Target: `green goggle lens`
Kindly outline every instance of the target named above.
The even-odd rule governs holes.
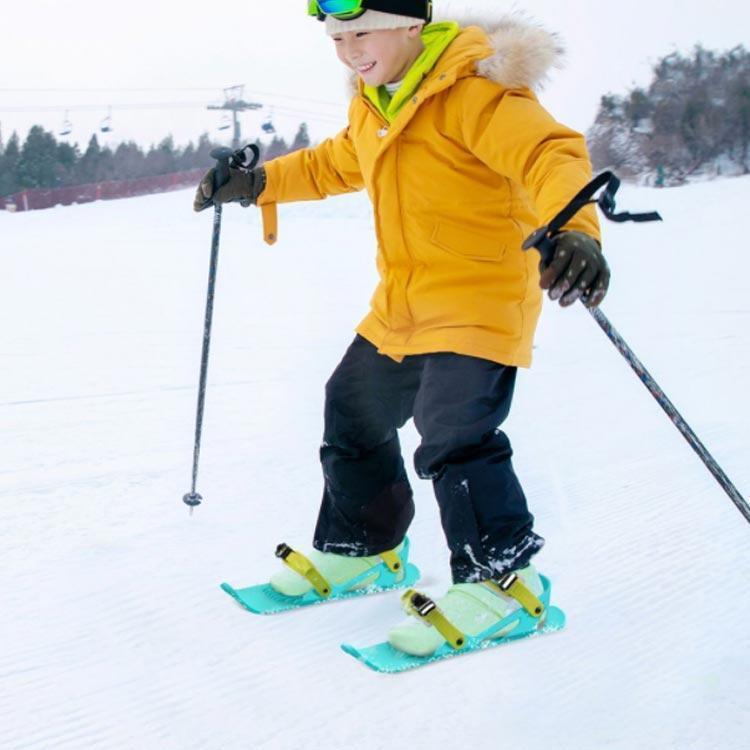
[[[317,17],[322,20],[329,15],[340,20],[351,20],[357,18],[365,13],[367,9],[422,18],[429,24],[432,17],[432,2],[428,0],[308,0],[308,15]]]
[[[308,4],[308,11],[309,15],[316,15],[320,14],[333,16],[342,20],[354,18],[364,13],[363,0],[310,0]]]

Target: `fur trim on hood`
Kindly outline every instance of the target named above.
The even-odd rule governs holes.
[[[477,74],[509,88],[525,88],[538,89],[542,87],[551,69],[555,67],[561,67],[564,50],[558,36],[547,31],[534,22],[519,14],[505,15],[493,24],[481,19],[458,19],[462,28],[469,25],[479,26],[486,32],[495,51],[491,56],[482,60],[477,63]]]
[[[434,21],[455,20],[462,29],[474,25],[485,31],[494,50],[494,54],[477,62],[477,74],[508,88],[528,88],[535,90],[542,88],[552,68],[561,68],[565,52],[558,35],[547,31],[537,23],[521,13],[503,14],[493,17],[484,11],[481,15],[474,16],[457,13],[452,14],[448,11],[435,18]],[[350,73],[347,78],[351,95],[356,94],[358,89],[358,77],[356,73]]]

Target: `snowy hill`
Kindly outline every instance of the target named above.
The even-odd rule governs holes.
[[[515,448],[514,462],[547,545],[536,560],[570,619],[566,631],[398,676],[376,676],[339,650],[339,642],[374,643],[401,617],[397,595],[387,595],[265,619],[246,613],[218,588],[223,580],[240,586],[264,580],[276,567],[276,542],[308,547],[321,491],[317,453],[322,427],[323,387],[365,312],[374,283],[374,243],[367,201],[360,195],[281,209],[280,241],[273,249],[261,244],[257,212],[230,207],[225,212],[199,483],[205,502],[190,518],[180,498],[189,489],[195,403],[211,228],[211,216],[192,214],[190,190],[177,193],[0,217],[1,315],[0,480],[3,520],[0,530],[0,747],[10,749],[300,750],[318,748],[449,748],[541,750],[740,750],[750,734],[750,528],[581,306],[564,311],[546,304],[532,370],[521,374],[508,431]],[[749,256],[741,237],[750,179],[741,178],[665,191],[625,188],[619,201],[625,210],[661,210],[663,225],[608,225],[604,236],[614,284],[603,308],[745,496],[750,494],[748,368],[750,364]],[[426,590],[438,595],[449,582],[448,562],[431,487],[412,474],[418,511],[410,536]],[[407,457],[418,443],[411,423],[401,435]]]

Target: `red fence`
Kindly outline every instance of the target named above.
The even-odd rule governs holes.
[[[197,185],[206,170],[199,169],[163,175],[118,181],[109,181],[85,185],[48,189],[28,189],[0,199],[0,210],[21,211],[49,208],[58,205],[68,205],[103,200],[130,197],[165,192],[176,189]]]

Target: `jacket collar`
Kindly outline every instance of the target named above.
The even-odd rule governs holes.
[[[541,88],[552,68],[560,67],[564,52],[559,37],[520,15],[512,14],[499,16],[495,21],[469,18],[456,20],[462,27],[468,23],[442,53],[419,87],[421,98],[432,95],[454,83],[457,79],[473,75],[484,77],[506,88]],[[364,84],[356,75],[351,78],[356,92],[364,96]]]
[[[357,77],[357,91],[364,105],[376,116],[389,123],[389,127],[383,131],[376,160],[385,152],[412,119],[425,100],[452,86],[457,80],[472,76],[484,77],[505,88],[539,88],[544,81],[551,67],[558,66],[563,52],[556,36],[516,16],[504,16],[497,23],[488,27],[474,25],[463,28],[442,53],[437,61],[392,121],[388,121],[380,109],[373,104],[364,93],[364,83]]]
[[[441,22],[427,25],[422,32],[422,40],[424,44],[424,50],[414,62],[404,78],[401,85],[391,98],[384,86],[375,87],[362,84],[361,89],[363,94],[379,111],[388,122],[392,122],[403,107],[435,66],[445,51],[460,32],[460,28],[457,22]]]

